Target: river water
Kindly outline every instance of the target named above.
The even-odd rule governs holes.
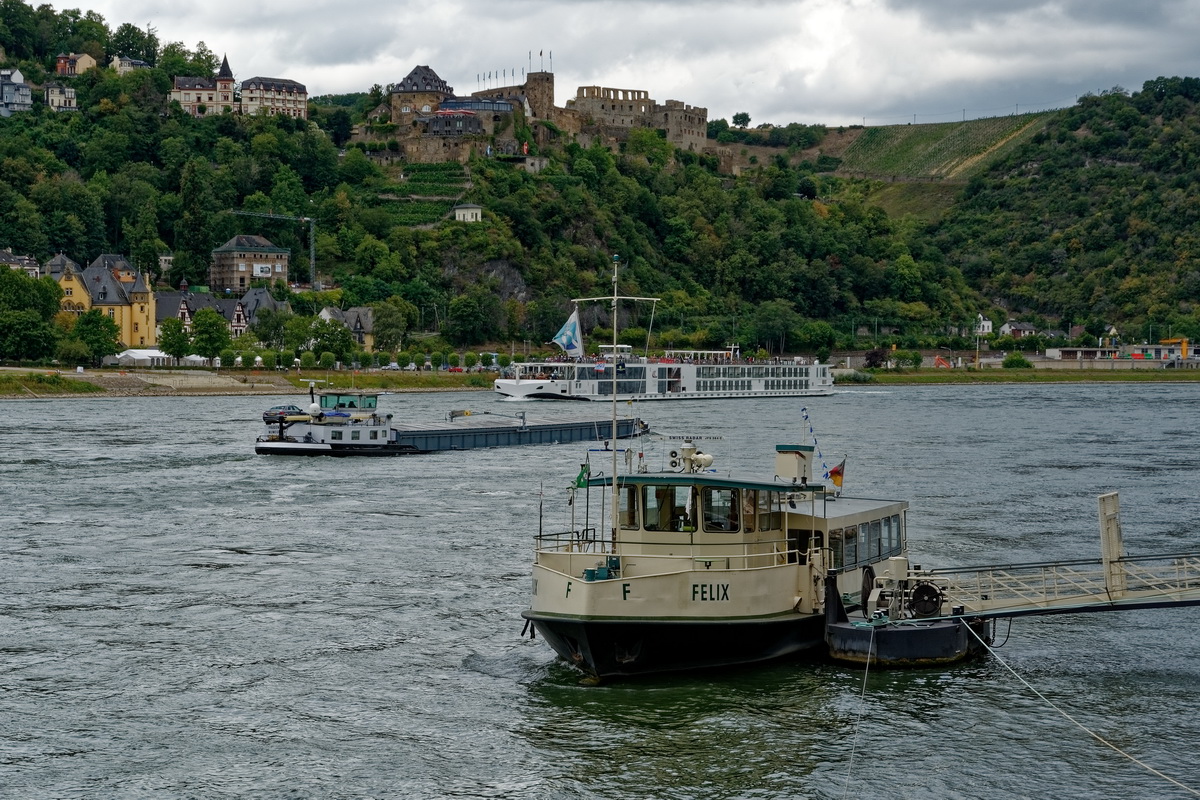
[[[547,530],[565,525],[564,488],[577,472],[584,448],[574,445],[497,449],[389,459],[294,459],[253,455],[261,410],[291,397],[61,399],[4,402],[0,444],[0,797],[745,798],[1178,798],[1195,796],[1103,745],[1055,709],[1185,786],[1200,789],[1200,609],[1018,619],[997,656],[945,669],[873,673],[804,661],[588,687],[540,641],[520,638],[542,491]],[[1196,422],[1200,384],[854,388],[824,399],[650,403],[639,410],[658,432],[724,436],[704,444],[720,468],[770,474],[775,442],[812,443],[803,407],[828,464],[847,456],[846,493],[910,499],[910,548],[915,563],[932,567],[1099,556],[1096,494],[1120,490],[1126,549],[1131,555],[1200,550]],[[514,411],[488,394],[385,396],[380,403],[399,417],[439,419],[452,409]]]

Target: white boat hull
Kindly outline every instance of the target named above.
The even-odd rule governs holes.
[[[617,401],[636,400],[727,399],[740,398],[823,396],[833,394],[833,378],[828,364],[773,364],[739,363],[700,364],[638,359],[618,365],[616,382]],[[513,365],[515,377],[494,380],[494,390],[507,398],[517,400],[558,400],[613,401],[613,364],[599,361],[602,370],[596,370],[597,363],[584,362],[565,364],[543,364],[521,363]]]

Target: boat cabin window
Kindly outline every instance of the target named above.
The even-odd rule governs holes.
[[[739,490],[713,487],[703,487],[702,492],[702,501],[705,531],[716,531],[735,532],[740,530],[740,503]]]
[[[741,519],[744,530],[748,532],[753,532],[756,528],[756,518],[757,496],[760,493],[756,490],[741,490],[742,498]]]
[[[636,509],[637,487],[630,485],[618,487],[618,515],[621,529],[638,529]]]
[[[690,518],[688,496],[691,486],[648,485],[643,487],[643,497],[642,502],[644,526],[645,530],[678,531],[695,530],[694,524]]]
[[[829,532],[828,536],[829,546],[831,553],[831,563],[830,567],[833,569],[841,569],[843,565],[842,529],[834,529]]]
[[[373,395],[345,394],[326,394],[320,396],[320,407],[324,410],[346,410],[373,409],[377,408],[377,397]]]
[[[757,494],[757,503],[758,531],[780,530],[782,526],[782,517],[780,509],[781,497],[780,493],[759,490]]]
[[[832,567],[836,569],[849,568],[877,561],[901,554],[903,547],[903,540],[900,515],[891,515],[871,522],[848,526],[844,529],[834,529],[829,532],[828,540],[832,558]]]
[[[857,530],[857,526],[851,526],[843,530],[843,563],[845,567],[852,567],[858,563]]]

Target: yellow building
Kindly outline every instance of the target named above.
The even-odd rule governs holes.
[[[146,276],[138,272],[122,255],[102,254],[85,270],[61,253],[46,264],[46,273],[53,276],[63,290],[62,308],[78,316],[94,308],[105,314],[117,324],[120,342],[130,349],[157,345],[155,299]]]

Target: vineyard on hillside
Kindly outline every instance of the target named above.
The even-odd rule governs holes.
[[[457,162],[430,164],[406,164],[402,167],[403,179],[379,186],[373,205],[386,205],[395,224],[411,226],[427,226],[449,217],[453,207],[469,189],[471,184],[470,177],[465,167]]]
[[[891,126],[867,128],[843,153],[839,173],[853,176],[889,180],[940,180],[965,181],[1001,154],[1027,140],[1044,127],[1053,111],[948,123]]]

